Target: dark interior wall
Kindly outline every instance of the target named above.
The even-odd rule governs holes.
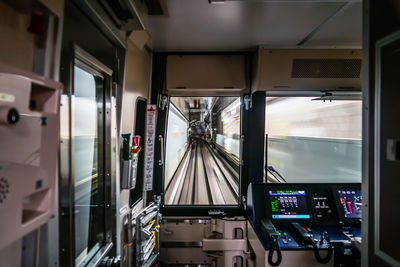
[[[391,204],[399,201],[397,190],[399,185],[400,162],[387,161],[386,154],[387,139],[400,139],[400,122],[397,115],[400,111],[399,101],[400,95],[398,88],[399,80],[398,75],[393,75],[394,68],[399,69],[399,58],[395,55],[389,55],[382,69],[381,95],[378,99],[376,83],[378,77],[375,76],[376,65],[375,56],[375,50],[378,41],[388,35],[400,29],[400,6],[399,1],[393,0],[380,1],[366,0],[363,4],[363,109],[363,198],[364,205],[363,210],[363,259],[362,266],[391,266],[375,253],[375,233],[375,209],[374,204],[376,200],[375,187],[376,182],[380,185],[381,203],[388,205],[389,210],[380,205],[381,241],[380,248],[394,255],[399,255],[393,253],[393,249],[399,246],[393,243],[398,241],[398,237],[393,236],[397,227],[392,224],[398,222],[399,207]],[[380,131],[380,158],[375,162],[375,123]],[[376,100],[381,104],[381,115],[375,120]],[[380,166],[380,181],[376,180],[375,167],[378,162]],[[396,48],[400,48],[399,43]]]

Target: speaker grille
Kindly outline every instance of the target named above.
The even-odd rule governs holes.
[[[360,78],[361,66],[361,59],[294,59],[293,61],[292,74],[292,78]]]
[[[9,192],[9,184],[7,179],[3,177],[0,177],[0,204],[2,204],[8,196]]]

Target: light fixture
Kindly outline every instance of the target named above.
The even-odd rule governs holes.
[[[225,0],[208,0],[209,4],[224,4],[225,2]]]

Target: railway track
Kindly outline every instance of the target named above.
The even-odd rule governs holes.
[[[233,205],[238,203],[239,189],[239,175],[214,148],[213,148],[205,141],[201,139],[194,139],[189,146],[166,190],[165,197],[165,203],[168,205]]]

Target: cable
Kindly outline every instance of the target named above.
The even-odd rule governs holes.
[[[277,237],[275,236],[274,235],[271,239],[271,245],[268,256],[268,263],[272,266],[279,266],[282,260],[282,256],[280,248]],[[277,255],[277,259],[274,263],[273,258],[274,251],[276,251]]]
[[[326,257],[322,258],[320,254],[320,251],[314,241],[312,244],[313,248],[315,257],[318,262],[324,264],[328,263],[331,259],[333,254],[333,250],[332,243],[331,245],[329,234],[328,236],[327,232],[325,232],[321,235],[320,244],[321,245],[322,245],[324,240],[325,239],[329,245],[328,248],[328,255],[327,253]]]

